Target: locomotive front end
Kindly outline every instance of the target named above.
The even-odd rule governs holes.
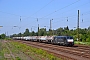
[[[74,41],[73,37],[69,36],[68,35],[67,40],[68,45],[73,46],[74,45]]]

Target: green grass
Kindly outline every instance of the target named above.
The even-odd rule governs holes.
[[[15,58],[15,60],[27,60],[31,58],[29,57],[24,53],[21,51],[23,49],[18,49],[19,47],[16,48],[12,43],[12,41],[11,43],[10,41],[6,43],[12,52]],[[13,41],[13,43],[14,43],[14,42]]]
[[[84,42],[76,41],[73,43],[78,44],[85,45],[89,45],[90,47],[90,42]]]
[[[5,54],[10,54],[9,50],[7,49],[9,48],[7,48],[5,43],[2,43],[2,39],[0,42],[0,47],[1,45],[0,49],[1,47],[0,54],[0,58],[1,56],[0,60],[7,60],[9,59],[5,58]],[[12,58],[11,55],[10,58]]]
[[[4,52],[2,50],[2,42],[0,40],[0,60],[4,60]]]
[[[61,60],[61,59],[53,55],[48,53],[45,51],[41,49],[36,48],[29,46],[28,45],[17,42],[12,42],[10,43],[16,47],[16,48],[20,50],[26,54],[30,55],[34,60],[43,60],[41,59],[50,60]]]
[[[14,60],[15,57],[15,60],[29,60],[27,59],[27,55],[26,55],[23,53],[21,51],[14,47],[16,47],[10,44],[10,42],[4,42],[0,46],[2,45],[2,50],[0,50],[0,60]],[[12,52],[10,53],[10,51]],[[5,41],[3,40],[3,41]],[[7,48],[7,47],[9,47]],[[11,55],[11,54],[13,54]],[[14,55],[12,56],[12,55]],[[0,43],[1,43],[1,42]],[[10,56],[9,55],[10,55]],[[8,57],[9,56],[9,57]],[[14,56],[14,57],[13,57]]]
[[[52,54],[51,54],[46,51],[45,50],[32,47],[25,44],[19,43],[21,42],[17,42],[10,40],[7,42],[3,42],[3,44],[0,40],[0,48],[3,48],[1,49],[0,50],[0,60],[10,60],[8,59],[13,60],[14,60],[14,57],[13,59],[12,55],[10,55],[11,54],[13,54],[15,58],[16,59],[15,60],[27,60],[28,57],[34,60],[61,60],[61,59],[57,57]],[[9,58],[9,59],[5,57],[5,54],[8,54],[11,56]],[[6,39],[5,41],[7,41]],[[4,40],[3,39],[3,41],[4,41]],[[8,48],[7,49],[7,47],[8,47]],[[11,50],[11,53],[10,52]]]

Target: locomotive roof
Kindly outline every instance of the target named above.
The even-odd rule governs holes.
[[[73,37],[71,36],[54,36],[57,37]]]

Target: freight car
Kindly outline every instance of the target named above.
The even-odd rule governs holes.
[[[28,40],[33,41],[42,42],[54,44],[64,45],[69,46],[73,46],[74,45],[74,41],[72,36],[27,36],[25,37],[13,37],[13,39],[17,40],[21,40],[19,39],[24,40]]]

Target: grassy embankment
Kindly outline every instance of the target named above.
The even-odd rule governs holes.
[[[84,42],[76,41],[73,43],[82,45],[86,45],[90,46],[90,42]]]
[[[4,60],[4,53],[2,47],[2,43],[0,39],[0,60]],[[4,48],[4,47],[3,46],[3,48]]]
[[[10,56],[10,51],[8,50],[7,45],[2,41],[4,40],[0,40],[0,60],[9,60],[13,59],[11,55]]]
[[[0,52],[0,58],[1,56],[0,60],[27,60],[31,58],[31,60],[33,59],[34,60],[60,60],[62,59],[58,58],[55,56],[51,54],[50,54],[47,52],[41,49],[36,48],[29,46],[28,45],[17,42],[13,41],[8,41],[10,42],[5,42],[2,44],[1,43],[0,41],[0,45],[1,44],[0,46],[2,45],[2,50]],[[10,55],[7,57],[5,57],[5,55]]]
[[[60,60],[60,59],[51,54],[50,54],[45,51],[41,49],[36,48],[29,46],[28,46],[25,44],[24,44],[17,42],[11,42],[11,44],[17,48],[17,49],[22,51],[24,53],[31,57],[32,59],[37,60]]]

